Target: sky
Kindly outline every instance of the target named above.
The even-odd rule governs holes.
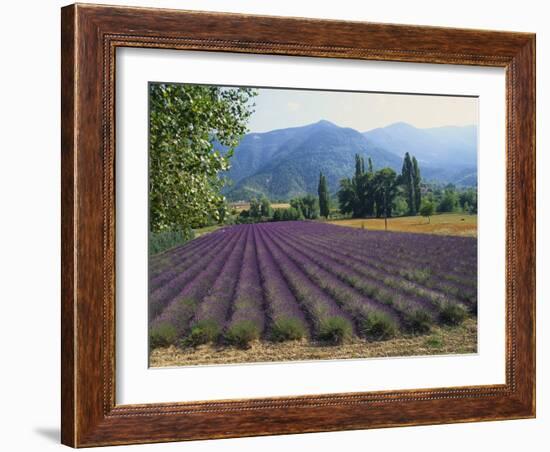
[[[458,126],[477,124],[478,112],[478,99],[474,97],[441,96],[331,91],[276,89],[260,88],[254,100],[256,104],[255,111],[249,121],[249,132],[264,132],[276,129],[306,125],[324,119],[342,127],[349,127],[362,132],[400,122],[406,122],[418,128],[426,128],[453,125]]]

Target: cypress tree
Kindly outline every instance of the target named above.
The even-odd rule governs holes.
[[[405,190],[408,207],[410,215],[416,215],[415,200],[414,188],[413,175],[413,165],[410,156],[408,152],[406,152],[403,163],[402,172],[402,182]]]
[[[374,215],[375,199],[375,193],[376,189],[374,181],[374,172],[372,159],[369,156],[368,163],[367,172],[363,175],[364,181],[365,196],[364,215],[366,216],[370,216]]]
[[[330,209],[328,189],[326,179],[322,172],[320,174],[318,189],[320,215],[328,218]]]
[[[414,201],[415,213],[420,211],[421,201],[421,195],[420,184],[421,178],[420,171],[417,160],[413,155],[412,161],[413,177]]]
[[[355,178],[358,179],[359,179],[362,174],[362,167],[363,167],[361,159],[362,158],[358,155],[360,154],[355,154]]]
[[[365,163],[364,158],[356,154],[356,173],[355,177],[356,197],[356,205],[354,209],[354,217],[364,217],[366,213],[367,203],[367,176],[365,173]]]

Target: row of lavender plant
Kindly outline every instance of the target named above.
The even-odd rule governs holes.
[[[390,234],[384,231],[370,230],[367,231],[355,228],[350,228],[333,224],[324,224],[320,223],[317,225],[320,229],[327,228],[339,231],[339,236],[343,238],[348,237],[354,238],[364,236],[368,231],[368,239],[375,241],[382,246],[387,245],[390,249],[396,245],[403,248],[410,253],[410,258],[423,260],[427,256],[417,255],[415,251],[417,243],[421,243],[424,248],[431,253],[437,251],[442,248],[457,247],[464,250],[463,255],[468,258],[475,259],[476,255],[475,247],[471,247],[475,243],[475,239],[470,237],[465,237],[445,235],[422,234],[405,232],[393,232]]]
[[[445,276],[454,274],[457,279],[463,277],[467,280],[471,275],[471,269],[475,267],[477,260],[477,248],[475,239],[471,238],[403,233],[386,233],[382,231],[364,231],[357,229],[346,228],[333,225],[321,225],[319,232],[331,234],[341,243],[349,245],[353,244],[366,251],[377,250],[380,257],[387,259],[397,258],[395,254],[399,254],[399,261],[405,261],[417,267],[425,265],[435,265],[434,271],[440,269]],[[433,262],[433,258],[444,255],[445,259]]]
[[[321,223],[314,224],[305,232],[299,223],[295,223],[296,233],[302,233],[310,235],[332,236],[339,244],[353,246],[357,249],[371,252],[376,250],[379,257],[390,261],[398,253],[400,262],[409,262],[417,267],[424,265],[431,265],[436,271],[440,270],[446,276],[455,275],[454,279],[463,277],[467,280],[473,275],[471,270],[476,268],[477,262],[477,248],[475,239],[465,237],[439,236],[423,234],[401,233],[393,232],[389,234],[382,231],[368,231]],[[433,257],[445,255],[445,259],[434,262]]]
[[[367,280],[342,262],[311,249],[307,249],[300,243],[295,242],[283,236],[279,232],[271,231],[277,239],[277,244],[283,248],[290,256],[308,275],[314,281],[337,301],[343,309],[350,313],[358,325],[358,330],[365,335],[369,334],[368,328],[365,328],[365,322],[374,317],[378,319],[385,318],[385,325],[389,327],[393,334],[402,323],[408,321],[412,313],[420,309],[425,310],[426,306],[422,303],[405,298],[386,290],[379,285]]]
[[[228,342],[242,346],[259,336],[264,327],[265,319],[269,319],[270,327],[269,338],[275,340],[299,339],[307,334],[307,323],[300,307],[278,269],[257,229],[248,225],[246,238],[236,247],[224,266],[212,289],[199,305],[194,317],[190,331],[184,342],[193,346],[208,342],[215,342],[223,337]],[[265,299],[265,307],[261,302]]]
[[[456,296],[462,300],[476,300],[475,280],[476,262],[472,265],[474,273],[471,284],[465,286],[460,281],[441,278],[439,272],[435,268],[439,259],[446,258],[445,254],[440,253],[432,258],[430,265],[419,269],[410,263],[400,259],[396,255],[392,258],[387,251],[382,253],[371,248],[365,250],[362,246],[361,240],[356,240],[354,244],[348,244],[337,237],[334,230],[325,235],[314,233],[305,234],[299,224],[295,224],[292,233],[304,240],[321,242],[333,249],[336,243],[339,248],[371,265],[415,283]],[[363,233],[363,239],[369,234]]]
[[[231,317],[227,326],[225,337],[227,341],[239,346],[245,346],[252,340],[259,338],[264,331],[265,325],[265,313],[262,288],[256,254],[256,239],[253,225],[248,225],[248,238],[244,246],[244,255],[242,261],[240,275],[233,300]]]
[[[354,246],[338,243],[340,250],[347,255],[362,262],[368,266],[376,268],[383,272],[408,281],[410,289],[425,292],[428,297],[437,300],[438,293],[465,303],[474,307],[477,301],[476,284],[475,278],[472,279],[472,284],[465,285],[459,280],[449,280],[434,269],[439,259],[445,258],[445,254],[440,253],[433,257],[432,261],[419,269],[410,263],[400,262],[398,257],[391,258],[363,251],[360,246]],[[303,240],[311,242],[321,243],[333,250],[334,242],[329,238],[312,235],[307,237],[303,236]],[[478,265],[473,265],[475,270]]]
[[[220,248],[223,244],[228,235],[224,237],[219,237],[207,243],[203,246],[190,250],[186,254],[179,256],[177,260],[173,258],[173,263],[164,266],[162,271],[157,272],[157,274],[150,277],[149,288],[150,293],[154,293],[158,289],[165,285],[178,276],[201,257],[210,253],[210,252]]]
[[[324,256],[337,261],[343,265],[358,272],[375,283],[377,281],[385,286],[403,294],[408,297],[415,297],[428,302],[435,306],[436,309],[440,309],[442,304],[449,302],[461,303],[455,296],[429,287],[425,287],[418,282],[405,279],[400,275],[400,270],[388,265],[384,265],[373,259],[363,260],[358,258],[356,253],[347,251],[343,249],[338,250],[334,247],[329,245],[331,239],[327,238],[307,237],[302,236],[298,240],[290,233],[290,239],[295,241],[302,246],[307,248],[310,253],[324,253]],[[377,293],[387,299],[384,289],[379,289]],[[281,230],[278,233],[284,234]]]
[[[154,278],[160,273],[164,272],[166,268],[179,264],[181,260],[194,253],[211,246],[223,239],[225,230],[220,230],[210,234],[206,234],[190,241],[184,244],[150,257],[149,262],[149,269],[150,277]]]
[[[414,316],[415,322],[415,330],[419,328],[416,325],[416,313],[421,310],[424,322],[432,323],[431,317],[424,312],[425,307],[412,304],[408,299],[396,300],[394,295],[385,298],[383,302],[373,297],[373,295],[379,296],[381,292],[375,291],[372,286],[364,283],[359,286],[362,290],[350,284],[350,270],[327,256],[314,256],[310,251],[304,252],[303,248],[300,243],[291,243],[286,241],[273,230],[269,231],[274,235],[275,241],[303,271],[307,274],[310,279],[328,294],[354,319],[358,333],[370,339],[386,339],[395,335],[400,327],[414,324],[410,321]]]
[[[347,313],[343,312],[336,302],[306,276],[304,272],[277,246],[269,235],[267,229],[264,225],[257,225],[260,234],[273,259],[291,291],[302,307],[313,327],[313,336],[323,340],[338,340],[338,337],[331,337],[331,326],[335,325],[340,327],[343,337],[353,333],[353,320]]]
[[[158,253],[150,256],[149,261],[150,266],[155,267],[160,264],[167,263],[166,259],[169,259],[181,253],[191,249],[203,243],[204,242],[212,239],[211,235],[202,235],[202,236],[186,242],[182,244],[169,248]]]
[[[381,231],[368,231],[329,224],[311,222],[307,225],[303,222],[294,222],[294,224],[284,225],[287,230],[291,229],[297,234],[329,236],[343,244],[351,245],[371,251],[376,249],[383,255],[390,257],[398,251],[400,255],[400,260],[407,260],[417,265],[430,264],[432,256],[436,256],[444,252],[449,258],[440,262],[446,274],[452,271],[455,266],[462,266],[459,262],[463,262],[468,277],[470,267],[476,263],[477,257],[476,240],[471,238],[448,236],[439,236],[423,234],[401,233],[394,232],[388,233]]]
[[[197,345],[208,342],[214,342],[218,340],[224,331],[231,307],[233,298],[239,281],[246,245],[251,239],[251,229],[245,227],[245,234],[239,242],[233,249],[229,257],[223,266],[211,289],[207,295],[199,304],[192,321],[188,337],[186,339],[187,345]]]
[[[230,342],[241,346],[262,335],[276,340],[297,339],[306,335],[321,339],[339,341],[343,336],[357,333],[385,338],[408,322],[412,313],[421,313],[420,321],[433,322],[433,316],[442,312],[443,305],[461,306],[451,293],[452,304],[439,297],[442,287],[433,276],[453,267],[442,263],[447,255],[430,256],[428,250],[436,249],[433,244],[416,250],[419,257],[412,259],[408,255],[400,262],[403,237],[396,233],[374,234],[358,231],[351,234],[338,227],[312,222],[283,222],[229,227],[193,246],[184,246],[172,251],[176,257],[173,266],[157,276],[158,289],[151,294],[151,328],[153,345],[177,343],[184,335],[191,345],[213,340],[222,336]],[[415,270],[413,262],[422,262],[430,272],[430,284],[406,276]],[[442,240],[446,247],[455,242],[471,246],[463,251],[469,261],[473,253],[470,241],[458,242]],[[469,276],[478,265],[469,263],[462,266],[463,275]],[[445,311],[447,316],[457,316],[457,311]],[[397,248],[391,249],[391,240],[395,238]],[[456,257],[460,252],[454,249],[448,253]]]
[[[240,227],[236,227],[234,232],[224,248],[209,259],[200,267],[201,271],[190,281],[184,285],[179,286],[179,291],[173,294],[160,315],[153,319],[151,323],[151,330],[164,331],[171,335],[176,336],[172,339],[180,338],[188,332],[191,320],[200,301],[205,297],[212,287],[222,268],[235,247],[238,246],[243,235],[246,231],[246,228]]]
[[[270,338],[277,341],[296,339],[300,339],[305,336],[309,335],[309,331],[308,322],[297,300],[289,287],[269,250],[268,250],[259,228],[255,228],[256,240],[256,248],[258,263],[266,305],[266,315],[270,321]]]
[[[401,320],[402,325],[408,330],[414,332],[425,332],[436,322],[441,312],[446,306],[446,300],[442,299],[435,300],[423,298],[416,290],[411,290],[405,285],[396,280],[391,280],[387,278],[373,277],[372,272],[366,271],[363,265],[351,262],[351,258],[342,258],[340,253],[335,250],[322,251],[306,245],[302,242],[296,242],[289,238],[284,236],[278,231],[280,241],[286,242],[290,246],[300,250],[306,256],[328,272],[334,275],[346,284],[373,300],[383,305],[390,306],[397,314]],[[328,279],[324,277],[320,284],[326,284]]]

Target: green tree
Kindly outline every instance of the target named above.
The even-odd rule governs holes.
[[[308,194],[302,198],[302,213],[306,219],[317,219],[320,214],[318,199],[313,196]],[[330,205],[330,201],[326,204]],[[328,192],[327,195],[328,197]]]
[[[297,209],[293,207],[288,208],[278,208],[273,211],[272,221],[290,221],[303,220],[304,218],[301,212]]]
[[[458,195],[454,186],[448,186],[444,191],[443,195],[440,202],[439,201],[438,210],[440,212],[455,212],[458,207]]]
[[[319,216],[319,209],[318,200],[314,196],[310,195],[305,195],[307,196],[295,198],[290,201],[290,205],[301,212],[302,216],[306,219],[317,219]]]
[[[260,199],[260,216],[270,218],[272,215],[272,210],[270,202],[268,198],[264,196],[263,195]]]
[[[367,171],[365,171],[365,159],[357,154],[355,156],[355,172],[353,177],[340,180],[340,189],[338,193],[338,197],[341,213],[351,213],[354,218],[359,218],[367,216],[371,216],[374,214],[375,194],[375,188],[373,183],[374,173],[372,161],[370,157],[368,161]]]
[[[249,215],[249,216],[253,218],[258,219],[261,217],[262,213],[262,209],[260,201],[254,197],[250,200]]]
[[[247,130],[247,122],[253,111],[252,99],[256,92],[247,88],[226,88],[211,86],[153,83],[149,87],[150,116],[149,127],[149,170],[150,230],[154,232],[173,230],[185,230],[205,224],[211,219],[219,220],[220,208],[226,201],[220,192],[224,182],[219,175],[229,169],[231,153]],[[214,142],[229,149],[224,154],[215,149]]]
[[[356,194],[355,199],[355,204],[353,208],[355,218],[356,217],[363,217],[364,215],[366,196],[367,198],[367,189],[366,180],[364,176],[365,173],[364,168],[364,158],[356,154],[355,157],[355,172],[354,181]]]
[[[319,205],[320,211],[320,215],[328,218],[330,211],[330,201],[327,183],[326,178],[321,171],[320,175],[318,189]]]
[[[369,157],[368,162],[368,173],[373,174],[374,174],[373,162],[372,161],[371,157]]]
[[[303,219],[301,212],[300,212],[296,209],[292,207],[284,209],[282,209],[282,220],[285,221],[293,221]]]
[[[430,218],[434,213],[435,209],[433,203],[430,201],[427,200],[423,201],[420,209],[420,213],[423,217],[427,217],[428,219],[428,223],[430,223]]]
[[[356,191],[354,179],[346,178],[340,181],[340,188],[338,192],[338,199],[340,211],[343,214],[352,214],[355,218],[355,207],[357,203],[356,200]]]
[[[276,208],[278,209],[274,209],[272,219],[274,221],[282,221],[283,217],[283,210],[285,209]]]
[[[376,195],[377,215],[385,217],[385,228],[387,231],[387,218],[391,217],[393,204],[398,192],[399,180],[394,170],[390,168],[383,168],[375,173],[373,182],[376,190]]]
[[[362,176],[365,180],[364,184],[366,192],[365,196],[364,205],[364,213],[366,216],[370,216],[374,215],[375,196],[374,172],[372,159],[369,156],[368,163],[368,171]]]
[[[406,152],[403,162],[401,177],[401,182],[405,191],[405,195],[409,209],[409,215],[416,215],[415,195],[414,188],[414,173],[413,164],[410,156],[408,152]]]
[[[414,199],[414,209],[415,213],[419,211],[421,207],[421,189],[420,185],[421,179],[420,171],[417,160],[413,155],[412,160],[412,176]]]
[[[464,212],[472,213],[477,213],[477,191],[474,189],[467,189],[459,194],[459,203],[461,207]]]
[[[364,158],[360,157],[358,153],[355,156],[355,175],[356,179],[359,179],[364,172]]]
[[[406,201],[404,197],[400,194],[398,194],[395,198],[393,204],[392,211],[392,215],[395,216],[403,216],[407,214],[408,212],[408,206]]]

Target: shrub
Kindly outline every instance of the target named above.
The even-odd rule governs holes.
[[[203,344],[210,342],[214,342],[218,340],[220,336],[221,332],[220,325],[219,327],[218,323],[212,320],[205,320],[197,322],[192,328],[188,336],[182,341],[182,345],[187,346],[195,346]]]
[[[376,298],[380,295],[380,291],[377,287],[373,286],[371,286],[361,281],[358,282],[360,291],[365,295],[371,298]]]
[[[390,305],[392,305],[394,301],[394,296],[389,291],[385,290],[378,290],[378,292],[377,296],[378,300],[385,304]]]
[[[181,245],[194,238],[194,231],[190,229],[189,230],[154,232],[149,232],[149,255],[154,255],[178,245]]]
[[[338,317],[330,317],[323,320],[320,325],[318,335],[319,340],[335,345],[343,343],[349,340],[352,336],[353,331],[350,322],[346,319],[342,317]]]
[[[425,344],[426,346],[431,348],[438,349],[442,348],[444,344],[444,340],[442,336],[438,335],[436,336],[431,336],[426,339]]]
[[[410,313],[406,317],[405,326],[408,332],[415,334],[423,334],[429,332],[433,323],[432,317],[425,311],[421,309],[418,309]]]
[[[290,206],[289,208],[278,208],[273,210],[272,221],[288,221],[303,220],[304,218],[301,212],[302,211]]]
[[[413,270],[412,275],[412,280],[418,283],[422,284],[426,284],[430,278],[431,276],[431,271],[428,267],[423,269],[417,269]]]
[[[379,312],[371,312],[361,320],[360,325],[361,333],[366,337],[372,340],[386,340],[392,337],[394,337],[397,331],[397,326],[394,320],[390,316],[385,313]]]
[[[306,330],[302,322],[295,318],[286,317],[276,320],[273,325],[271,336],[273,341],[277,342],[281,342],[291,340],[298,340],[303,338],[306,334]]]
[[[460,290],[457,289],[455,294],[454,295],[461,301],[465,303],[470,305],[470,312],[473,313],[477,313],[477,298],[475,294],[473,293]]]
[[[177,333],[175,327],[172,325],[167,323],[163,323],[150,328],[149,337],[149,347],[152,349],[160,347],[166,347],[170,345],[174,344],[177,338]]]
[[[259,338],[260,333],[259,329],[257,325],[251,321],[247,320],[243,320],[236,323],[231,326],[226,333],[225,336],[226,341],[230,344],[242,348],[247,348],[250,346],[250,342]]]
[[[442,305],[439,316],[441,323],[448,325],[458,325],[466,319],[467,315],[467,311],[462,305],[454,303],[448,303],[448,302]]]

